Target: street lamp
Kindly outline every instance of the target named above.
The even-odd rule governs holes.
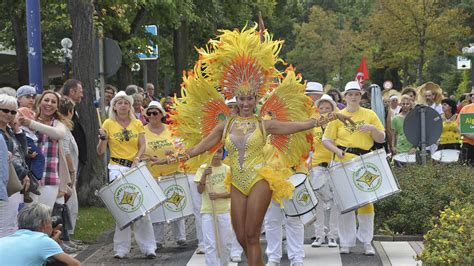
[[[61,45],[63,48],[61,49],[64,55],[65,59],[65,66],[66,70],[65,72],[66,80],[70,79],[69,78],[69,72],[70,74],[69,65],[70,61],[72,58],[72,51],[71,49],[73,44],[71,39],[67,38],[63,38],[61,41]]]
[[[469,46],[470,47],[463,47],[462,49],[462,53],[468,57],[469,59],[473,60],[474,56],[474,43],[470,43]],[[471,90],[474,90],[474,67],[472,63],[471,66]]]

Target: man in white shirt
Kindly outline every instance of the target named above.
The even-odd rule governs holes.
[[[436,97],[435,93],[434,92],[430,90],[426,90],[424,93],[424,94],[426,105],[434,109],[440,114],[442,114],[443,113],[441,104],[436,103],[434,100]]]

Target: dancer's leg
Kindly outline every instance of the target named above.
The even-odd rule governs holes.
[[[248,197],[247,204],[245,225],[246,237],[246,253],[249,265],[254,266],[263,265],[262,254],[260,243],[260,236],[263,220],[270,203],[272,194],[268,182],[264,180],[259,180],[253,187]]]
[[[239,190],[232,186],[231,189],[231,220],[234,231],[238,241],[246,253],[246,241],[245,226],[247,202],[247,197],[240,192]]]

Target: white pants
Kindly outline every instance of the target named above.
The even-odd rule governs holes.
[[[74,234],[74,230],[75,228],[76,222],[78,215],[78,200],[75,185],[74,187],[70,196],[70,197],[66,203],[67,206],[69,211],[69,214],[71,222],[72,229],[67,232],[70,234]]]
[[[234,231],[231,224],[232,235],[231,236],[232,239],[231,244],[231,258],[234,257],[241,257],[242,253],[243,253],[243,249],[237,239]]]
[[[133,229],[135,239],[142,253],[146,255],[149,254],[155,254],[156,246],[153,236],[153,229],[150,218],[147,214],[147,216],[143,217],[130,226],[122,230],[121,231],[117,224],[115,228],[114,239],[114,251],[118,254],[123,256],[130,252],[131,244],[131,234]],[[109,165],[109,175],[110,181],[116,179],[119,174],[128,170],[130,168],[124,166],[116,165]]]
[[[12,234],[18,230],[18,225],[17,220],[18,210],[19,206],[22,201],[23,195],[18,192],[9,197],[7,201],[0,201],[0,238]]]
[[[170,222],[173,236],[176,242],[177,241],[182,240],[186,240],[185,227],[185,218]],[[156,243],[164,244],[165,242],[165,234],[164,229],[165,225],[164,221],[159,223],[153,223],[154,237]]]
[[[221,251],[220,258],[218,256],[217,249],[217,245],[215,235],[213,218],[213,214],[202,214],[202,220],[203,242],[205,250],[205,265],[211,266],[224,265],[228,265],[230,252],[232,243],[232,235],[233,233],[229,213],[222,214],[217,214],[219,237],[220,243],[219,243]]]
[[[340,214],[339,219],[339,231],[340,247],[354,247],[356,244],[356,236],[358,240],[365,244],[371,243],[373,238],[374,228],[374,213],[368,214],[358,214],[357,217],[359,227],[356,228],[356,217],[355,211],[353,211],[344,214]]]
[[[198,246],[203,249],[203,239],[202,224],[200,211],[201,209],[201,201],[202,203],[201,195],[198,191],[197,188],[197,184],[194,180],[195,178],[195,174],[187,174],[190,190],[193,206],[193,211],[195,219],[196,235],[196,236],[198,240]]]
[[[316,221],[314,222],[315,236],[317,238],[322,238],[326,237],[326,233],[324,229],[325,221],[325,216],[326,212],[325,208],[328,204],[329,209],[329,230],[327,234],[328,238],[332,238],[337,239],[338,235],[338,224],[339,210],[333,199],[332,199],[327,202],[322,201],[318,193],[316,191],[319,201],[316,207]],[[312,184],[317,184],[316,179],[320,178],[324,178],[326,168],[317,166],[319,167],[313,167],[311,171],[311,179]],[[324,185],[329,187],[329,181],[325,179]]]
[[[42,185],[38,187],[41,194],[38,198],[38,203],[40,203],[44,204],[52,209],[53,208],[57,198],[59,190],[59,185]]]
[[[265,233],[267,244],[266,253],[268,257],[268,261],[279,263],[282,257],[282,230],[283,222],[285,221],[287,248],[288,257],[292,263],[299,262],[303,262],[304,256],[305,256],[303,247],[304,241],[304,225],[298,217],[286,217],[278,204],[272,200],[269,208],[266,213],[264,223],[266,234]]]

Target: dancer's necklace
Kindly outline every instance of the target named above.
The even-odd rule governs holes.
[[[247,134],[251,129],[255,128],[255,121],[252,119],[247,119],[243,118],[245,119],[238,119],[236,124],[236,128],[240,130],[245,134]]]

